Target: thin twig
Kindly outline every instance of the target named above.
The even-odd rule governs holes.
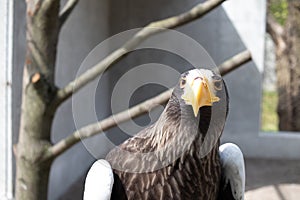
[[[75,144],[81,140],[92,136],[98,133],[103,132],[119,124],[128,120],[139,116],[147,112],[158,105],[162,104],[167,102],[172,92],[173,88],[161,93],[161,94],[134,106],[127,110],[121,112],[117,114],[111,116],[99,122],[94,123],[83,127],[76,131],[71,135],[64,139],[60,141],[49,149],[48,154],[44,159],[56,157]]]
[[[171,95],[173,88],[172,88],[156,96],[141,103],[136,105],[129,109],[121,112],[117,114],[111,116],[99,122],[94,123],[83,127],[76,131],[71,135],[55,144],[48,150],[48,154],[45,155],[44,159],[54,158],[61,154],[75,144],[83,139],[87,138],[92,136],[103,132],[121,123],[146,113],[150,110],[159,105],[166,103]],[[249,51],[245,51],[239,54],[226,61],[218,67],[221,75],[225,75],[238,67],[251,60],[251,56]]]
[[[61,11],[59,17],[59,22],[60,28],[61,28],[70,15],[77,4],[79,0],[68,0],[67,2]]]
[[[97,64],[75,79],[69,83],[63,88],[58,91],[56,101],[53,103],[58,105],[68,98],[74,93],[93,80],[106,70],[109,67],[116,62],[126,54],[133,50],[142,42],[147,38],[152,35],[164,31],[168,29],[174,28],[192,21],[197,19],[201,17],[218,6],[226,0],[208,0],[205,2],[197,5],[188,11],[179,15],[175,16],[155,22],[151,23],[145,27],[136,34],[126,43],[121,47],[113,52]]]
[[[234,70],[240,66],[246,63],[252,59],[250,51],[246,50],[246,51],[240,53],[234,56],[230,59],[229,59],[220,65],[218,69],[219,69],[219,73],[222,75],[224,75]]]

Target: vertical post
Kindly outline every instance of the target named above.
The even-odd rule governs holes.
[[[0,160],[0,199],[12,199],[13,195],[13,188],[12,165],[12,114],[11,116],[12,108],[11,104],[12,76],[12,53],[13,47],[12,43],[13,33],[13,1],[9,0],[1,0],[0,3],[0,71],[1,69],[0,76],[0,129],[0,153],[1,151]]]

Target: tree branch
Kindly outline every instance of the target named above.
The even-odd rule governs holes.
[[[44,159],[49,159],[54,158],[61,154],[78,142],[83,139],[90,137],[103,132],[121,123],[133,118],[137,117],[146,113],[150,110],[159,105],[166,103],[171,95],[174,88],[172,88],[154,97],[134,106],[127,110],[121,112],[117,114],[111,116],[99,122],[94,123],[83,127],[76,131],[71,135],[55,144],[48,150],[47,155],[44,156]],[[225,75],[240,66],[251,60],[251,56],[249,51],[245,51],[239,54],[226,61],[218,67],[219,72],[220,70],[221,75]]]
[[[153,108],[168,101],[168,100],[171,95],[173,88],[166,91],[155,97],[145,101],[117,114],[111,116],[99,122],[94,123],[81,128],[73,133],[73,134],[64,139],[60,141],[49,149],[48,154],[44,159],[53,158],[59,155],[72,146],[81,140],[92,136],[98,133],[103,132],[119,124],[128,120],[139,116],[149,111]]]
[[[285,32],[283,27],[278,23],[275,20],[269,13],[267,16],[267,31],[271,36],[273,40],[277,46],[279,51],[282,52],[286,49],[286,45],[287,46],[284,38]]]
[[[67,2],[61,11],[59,17],[59,24],[60,28],[61,28],[69,16],[70,15],[77,4],[79,0],[68,0]]]
[[[49,11],[49,8],[50,10],[52,6],[56,4],[59,4],[60,0],[40,0],[36,1],[38,2],[36,7],[37,9],[40,5],[40,9],[39,7],[40,10],[43,14]],[[29,2],[28,0],[27,2]]]
[[[246,51],[240,53],[234,56],[226,61],[220,65],[218,69],[220,74],[223,75],[224,75],[234,70],[240,66],[248,62],[252,59],[250,51],[246,50]]]
[[[133,36],[130,40],[121,47],[113,52],[97,64],[74,80],[72,81],[63,88],[59,90],[57,94],[57,98],[55,104],[59,105],[61,103],[84,86],[100,75],[102,73],[109,67],[116,62],[126,54],[133,50],[142,42],[147,38],[152,35],[164,31],[168,29],[174,28],[192,21],[197,19],[201,17],[218,6],[226,0],[208,0],[205,2],[197,5],[188,11],[177,16],[171,17],[166,19],[151,23]]]

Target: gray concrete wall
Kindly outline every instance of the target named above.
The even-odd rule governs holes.
[[[14,145],[17,141],[19,130],[20,120],[21,100],[22,76],[25,57],[25,1],[14,1],[14,10],[13,15],[14,19],[13,27],[14,31],[13,38],[13,60],[12,71],[13,69],[12,76],[12,100],[11,104],[12,108],[12,138]],[[15,178],[15,160],[13,157],[13,170],[14,174],[13,183]]]

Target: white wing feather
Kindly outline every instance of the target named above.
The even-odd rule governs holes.
[[[95,162],[90,169],[86,177],[85,183],[84,194],[84,200],[110,200],[114,179],[112,169],[109,163],[105,160],[102,159]]]
[[[224,175],[227,183],[229,182],[232,190],[233,197],[237,200],[244,200],[245,182],[245,173],[244,160],[243,155],[240,149],[237,145],[231,143],[222,144],[219,148],[220,157]]]

